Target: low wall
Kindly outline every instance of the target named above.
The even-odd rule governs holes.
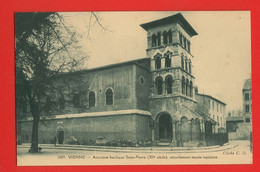
[[[223,144],[228,143],[229,139],[228,138],[228,133],[209,133],[211,134],[206,134],[205,137],[205,139],[207,146],[211,146],[220,145],[222,146]]]
[[[39,143],[54,143],[54,138],[58,130],[59,131],[63,131],[64,135],[64,143],[68,143],[72,136],[78,140],[79,140],[79,144],[87,144],[96,140],[101,137],[105,138],[110,141],[119,140],[125,140],[135,142],[147,140],[151,140],[151,133],[149,127],[149,122],[150,116],[141,115],[137,114],[124,114],[120,115],[102,116],[98,116],[75,118],[69,118],[59,119],[45,120],[40,122],[39,127]],[[31,140],[32,121],[22,121],[21,132],[22,142],[30,142]]]
[[[249,140],[250,138],[250,133],[252,130],[252,125],[249,123],[239,123],[237,126],[236,132],[228,132],[229,140]]]

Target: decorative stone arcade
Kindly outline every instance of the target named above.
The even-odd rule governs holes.
[[[193,118],[189,120],[187,117],[183,116],[181,119],[177,119],[177,117],[171,115],[167,112],[162,112],[157,115],[156,119],[156,123],[153,134],[153,138],[157,141],[163,143],[171,143],[172,146],[198,146],[198,145],[203,143],[204,141],[204,130],[205,130],[202,119],[194,118],[196,119]]]

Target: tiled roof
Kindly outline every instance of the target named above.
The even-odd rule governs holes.
[[[177,14],[160,19],[150,22],[142,24],[140,26],[147,31],[149,29],[155,27],[160,26],[164,24],[170,24],[168,23],[178,22],[186,31],[190,36],[194,36],[199,34],[194,30],[194,29],[183,16],[181,13],[177,13]]]
[[[227,104],[225,103],[224,102],[219,100],[219,99],[213,97],[213,96],[205,94],[198,93],[197,95],[200,96],[205,96],[216,101],[225,105]]]
[[[251,79],[247,79],[244,84],[243,90],[250,90],[251,88]]]

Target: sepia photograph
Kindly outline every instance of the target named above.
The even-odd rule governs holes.
[[[18,12],[14,13],[15,41],[16,130],[17,166],[115,165],[174,165],[215,164],[253,164],[252,119],[251,58],[251,24],[250,11],[133,11],[108,12],[96,11],[94,12]]]

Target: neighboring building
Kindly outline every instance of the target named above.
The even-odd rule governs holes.
[[[226,131],[229,132],[236,132],[239,123],[244,123],[245,121],[244,114],[243,110],[239,109],[240,110],[235,110],[229,111],[227,116],[226,119]]]
[[[242,90],[243,96],[243,110],[245,118],[245,122],[252,122],[252,96],[251,83],[251,79],[247,79],[244,84],[244,86]]]
[[[237,111],[233,111],[229,112],[228,116],[226,120],[227,131],[229,134],[229,139],[250,139],[250,133],[252,130],[252,100],[251,83],[251,79],[247,79],[244,84],[242,91],[243,105],[243,111],[239,110]]]
[[[237,109],[239,110],[232,110],[228,111],[228,113],[227,117],[243,117],[244,115],[244,113],[242,109]]]
[[[131,61],[82,71],[67,75],[63,75],[56,80],[57,86],[62,81],[68,79],[70,83],[74,83],[74,88],[77,88],[77,83],[73,81],[77,78],[82,86],[81,89],[68,89],[55,93],[53,97],[47,100],[58,108],[52,112],[56,117],[44,120],[45,125],[40,125],[39,130],[39,140],[41,143],[50,142],[57,134],[59,143],[65,142],[72,136],[85,143],[91,140],[96,140],[101,137],[111,141],[118,140],[125,140],[137,143],[144,141],[148,141],[169,142],[174,146],[203,144],[204,138],[204,131],[212,133],[212,125],[215,124],[212,116],[216,114],[215,119],[219,124],[218,128],[225,127],[225,122],[224,118],[225,110],[225,104],[210,96],[208,96],[211,105],[214,101],[213,107],[209,106],[209,112],[205,114],[199,110],[194,89],[194,79],[192,61],[194,57],[191,53],[191,38],[198,34],[193,28],[179,12],[178,14],[140,25],[147,31],[147,41],[148,45],[146,58]],[[22,132],[23,137],[29,141],[31,136],[32,121],[23,121]]]
[[[238,127],[239,122],[240,123],[244,123],[244,117],[242,116],[235,116],[231,117],[227,117],[226,120],[226,126],[227,132],[236,132]]]
[[[226,104],[223,102],[209,95],[203,94],[198,94],[200,93],[196,94],[196,99],[198,102],[198,108],[210,117],[215,121],[216,121],[216,125],[214,125],[213,130],[214,133],[223,132],[225,132],[226,128]]]

